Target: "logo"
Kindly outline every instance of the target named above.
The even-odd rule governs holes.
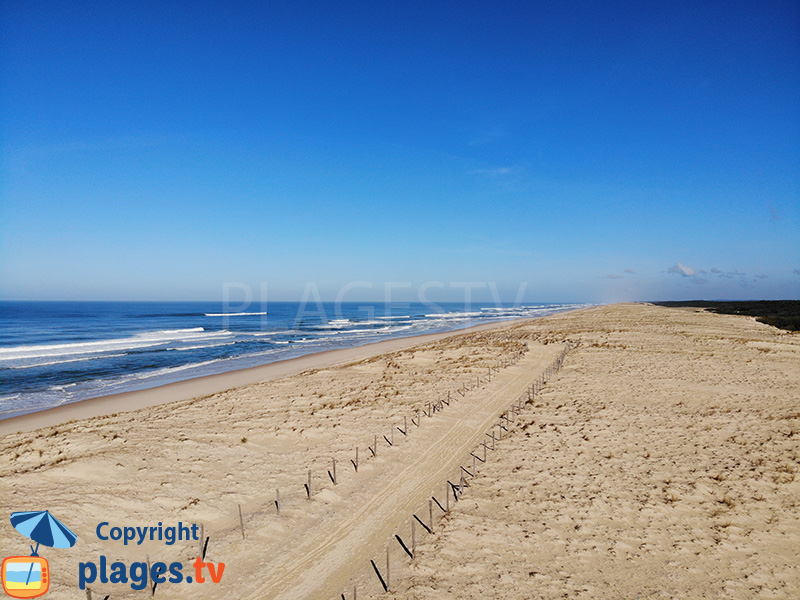
[[[50,577],[48,561],[37,554],[40,545],[57,548],[69,548],[77,542],[77,535],[46,511],[16,512],[11,514],[11,524],[18,532],[36,542],[36,547],[30,546],[31,556],[18,556],[8,557],[3,560],[0,575],[4,592],[9,596],[16,598],[34,598],[46,594],[49,589]]]
[[[152,564],[148,562],[134,562],[129,565],[122,561],[111,561],[104,555],[99,556],[99,561],[80,562],[78,566],[79,589],[83,590],[87,585],[98,581],[103,584],[129,584],[133,590],[142,590],[150,586],[152,596],[159,584],[200,583],[220,583],[226,566],[224,562],[215,563],[205,559],[210,537],[206,537],[202,547],[202,555],[197,557],[185,573],[183,563],[179,561],[168,563],[159,561]],[[161,521],[155,526],[112,525],[105,520],[97,525],[96,532],[98,540],[118,542],[126,546],[130,544],[141,545],[145,540],[154,541],[163,541],[167,547],[184,540],[200,541],[198,525],[178,522],[176,526],[170,525],[164,526]]]

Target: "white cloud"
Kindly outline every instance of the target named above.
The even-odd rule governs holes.
[[[694,269],[679,262],[677,262],[674,266],[667,270],[670,273],[675,273],[681,275],[685,277],[695,277],[697,274]]]
[[[677,274],[689,279],[692,283],[699,284],[707,283],[707,279],[702,276],[707,273],[701,269],[699,272],[689,266],[685,265],[678,261],[674,266],[668,269],[669,273]]]

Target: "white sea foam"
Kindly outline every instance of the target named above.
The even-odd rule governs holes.
[[[222,347],[227,346],[234,345],[238,342],[225,342],[227,343],[213,344],[202,345],[188,346],[183,346],[171,348],[166,349],[169,351],[182,351],[199,349],[212,348]]]
[[[237,332],[236,331],[237,335],[242,335],[260,337],[280,335],[285,335],[292,334],[296,333],[296,330],[280,330],[278,331],[257,331],[249,331]]]
[[[317,335],[330,336],[337,336],[335,335],[344,336],[349,335],[355,333],[360,333],[364,332],[373,333],[378,333],[388,331],[392,328],[387,325],[382,327],[377,328],[357,329],[353,329],[333,331],[317,332]]]
[[[348,319],[337,319],[335,320],[331,320],[326,323],[324,323],[317,325],[313,325],[311,326],[320,329],[341,329],[356,324]]]
[[[252,316],[267,315],[267,312],[239,312],[235,313],[205,313],[205,317],[219,317],[242,316]]]
[[[116,358],[126,356],[128,353],[122,353],[118,354],[115,354],[85,357],[79,358],[75,358],[30,364],[10,366],[5,367],[11,369],[25,369],[39,367],[51,366],[61,364],[94,360],[101,358]]]
[[[369,320],[363,321],[348,319],[335,319],[319,324],[309,324],[313,329],[322,330],[330,329],[335,330],[343,330],[349,327],[361,327],[367,325],[385,325],[385,321],[375,320]],[[376,319],[381,319],[386,317],[376,317]]]
[[[157,331],[137,334],[129,337],[87,342],[79,342],[59,344],[37,345],[29,345],[0,348],[0,361],[16,360],[58,356],[93,354],[115,351],[130,350],[160,345],[172,342],[193,341],[223,337],[232,335],[229,331],[207,332],[201,327],[186,329]]]
[[[165,367],[145,372],[141,372],[104,381],[100,380],[96,381],[101,384],[101,389],[110,388],[114,388],[132,382],[140,382],[145,383],[153,379],[158,379],[179,372],[208,366],[217,363],[230,360],[229,358],[219,358],[205,361],[170,367]],[[77,382],[63,387],[67,387],[77,385]],[[49,389],[56,389],[55,385]]]

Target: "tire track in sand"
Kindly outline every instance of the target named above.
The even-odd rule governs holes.
[[[248,596],[261,599],[294,600],[338,597],[352,579],[367,567],[370,559],[380,557],[393,535],[430,496],[432,491],[443,489],[447,476],[453,473],[503,412],[562,350],[562,345],[533,346],[517,364],[502,371],[472,398],[453,403],[434,419],[425,420],[420,428],[412,430],[401,445],[381,450],[392,455],[380,468],[362,474],[355,490],[322,518],[308,520],[292,532],[293,536],[280,555],[270,557],[265,573]]]

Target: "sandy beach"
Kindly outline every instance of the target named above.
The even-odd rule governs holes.
[[[456,331],[435,333],[396,338],[345,348],[314,353],[294,358],[277,361],[256,367],[234,370],[219,374],[204,376],[150,388],[104,396],[67,404],[53,408],[0,420],[0,436],[13,432],[27,431],[70,421],[134,410],[181,400],[187,400],[303,372],[307,370],[344,364],[378,354],[400,350],[421,343],[443,339],[456,333],[477,332],[503,325],[503,321],[472,326]]]
[[[560,334],[581,343],[509,438],[491,458],[435,538],[427,538],[394,598],[433,599],[454,598],[800,598],[800,483],[796,478],[800,463],[800,337],[757,323],[751,318],[641,306],[612,306],[552,318],[524,329],[544,335]]]
[[[131,409],[130,399],[102,407],[101,401],[61,408],[57,414],[21,417],[3,426],[0,498],[4,512],[48,509],[77,533],[80,541],[71,550],[43,549],[53,572],[49,598],[79,598],[77,564],[106,555],[109,561],[183,562],[185,574],[201,550],[199,542],[146,541],[139,546],[97,539],[96,525],[201,524],[208,539],[207,560],[227,565],[220,583],[159,585],[155,595],[168,598],[341,598],[381,596],[383,591],[370,559],[386,578],[387,547],[391,566],[389,598],[673,598],[793,598],[800,594],[796,556],[800,553],[800,483],[794,478],[800,463],[800,337],[741,317],[640,305],[613,305],[465,332],[381,343],[217,379],[139,394],[140,409],[103,415],[110,410]],[[518,415],[505,413],[566,349],[568,340],[578,346],[567,354],[562,368]],[[100,581],[91,584],[95,598],[140,598],[149,592]],[[25,554],[28,546],[5,519],[0,545],[3,556]],[[465,472],[468,486],[457,503],[446,489]],[[414,524],[415,558],[410,560],[394,535],[410,546]],[[446,515],[432,500],[452,508]]]

